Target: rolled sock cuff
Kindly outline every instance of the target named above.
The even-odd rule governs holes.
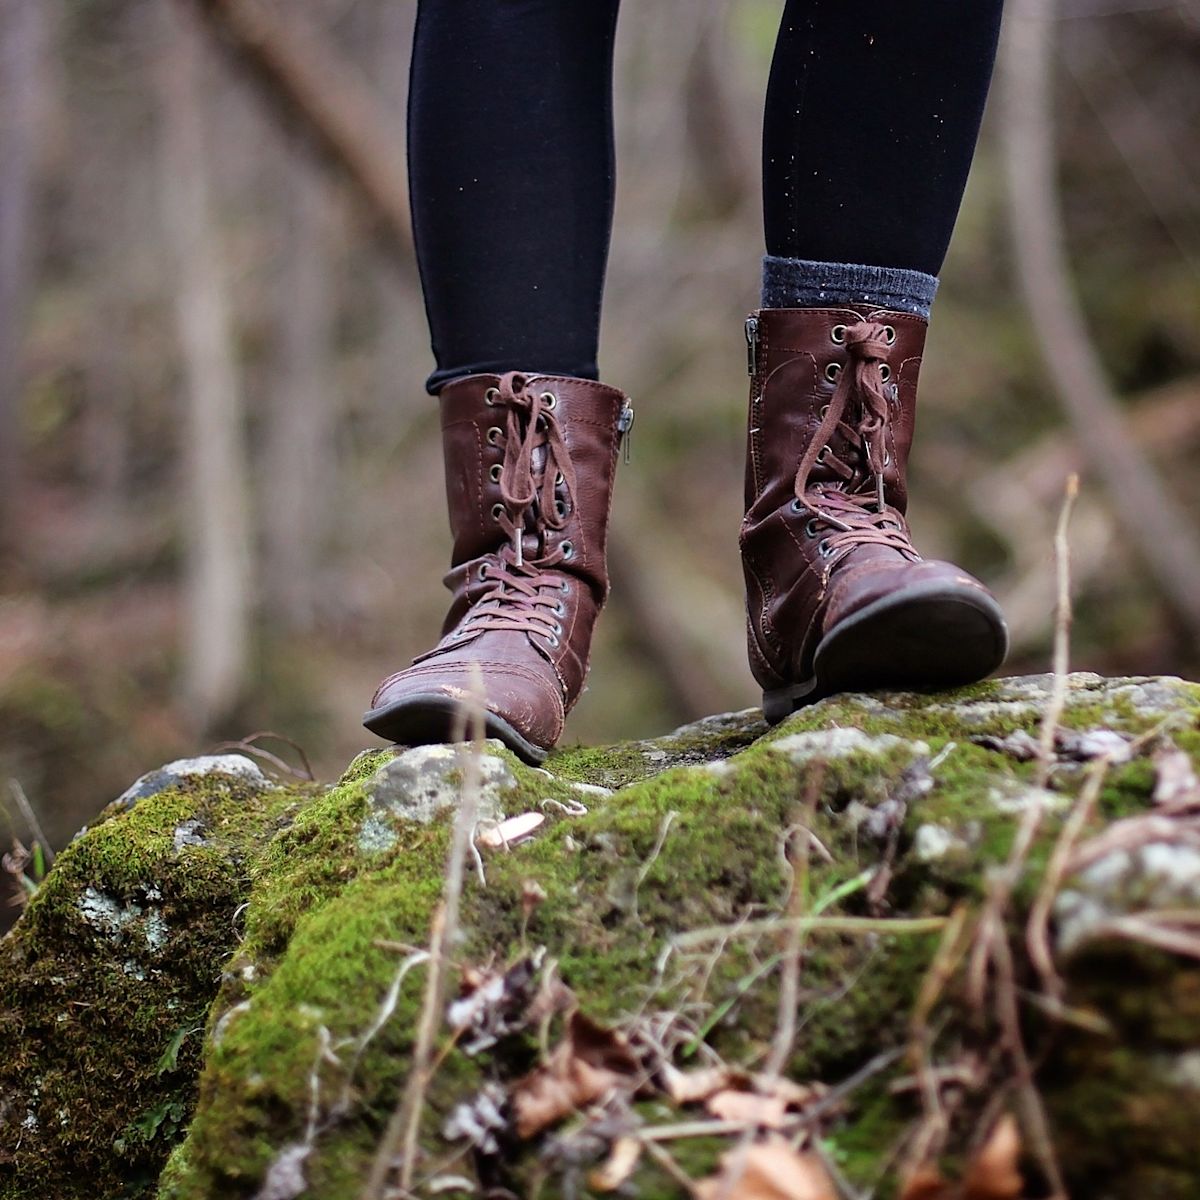
[[[426,379],[426,392],[435,397],[449,382],[476,374],[491,374],[500,375],[512,370],[519,370],[526,374],[538,374],[599,380],[599,369],[595,362],[582,363],[560,360],[562,365],[555,367],[553,358],[541,358],[534,356],[530,361],[537,363],[536,371],[527,363],[514,365],[510,359],[483,360],[455,368],[438,368]]]
[[[767,308],[819,307],[842,304],[866,304],[912,313],[928,319],[938,284],[937,277],[916,270],[856,264],[832,263],[766,255],[763,260],[762,307]]]

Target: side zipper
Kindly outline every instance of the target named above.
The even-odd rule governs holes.
[[[631,401],[627,399],[619,415],[617,426],[619,434],[619,447],[623,447],[624,453],[624,462],[629,463],[631,454],[631,430],[634,422],[635,414]]]
[[[747,372],[753,378],[757,371],[757,365],[759,334],[759,321],[757,316],[751,315],[746,318],[745,325],[745,334],[747,345]]]

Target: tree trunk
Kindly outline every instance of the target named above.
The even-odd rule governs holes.
[[[165,34],[159,55],[161,194],[166,237],[173,264],[176,321],[182,360],[184,458],[188,467],[185,497],[187,526],[185,700],[199,726],[209,728],[231,709],[242,690],[249,639],[249,540],[241,402],[232,339],[230,304],[219,265],[218,236],[212,224],[202,80],[201,44],[194,30],[165,7]]]
[[[265,596],[272,619],[295,631],[310,628],[316,618],[318,557],[328,522],[335,462],[330,367],[334,299],[329,276],[330,203],[326,184],[309,163],[289,153],[284,172],[287,226],[279,284],[278,343],[270,389],[271,399],[261,499],[264,527]]]
[[[19,407],[23,378],[21,349],[29,297],[33,198],[40,83],[46,25],[46,0],[6,0],[0,8],[0,552],[12,548],[19,535],[16,507],[20,493],[20,428]]]

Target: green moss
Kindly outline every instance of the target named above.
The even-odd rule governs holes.
[[[752,721],[730,720],[644,744],[558,752],[546,764],[553,778],[503,755],[515,782],[501,800],[506,812],[539,811],[547,817],[536,838],[507,853],[484,851],[485,887],[469,871],[453,958],[458,965],[503,964],[541,945],[592,1018],[617,1023],[637,1012],[675,1012],[690,1022],[678,1062],[695,1062],[685,1042],[701,1038],[729,1063],[755,1067],[768,1055],[777,1022],[782,935],[778,926],[745,937],[738,923],[782,912],[792,879],[782,854],[785,831],[804,815],[821,848],[810,851],[803,903],[857,916],[870,913],[860,876],[882,853],[861,824],[862,813],[896,796],[920,738],[939,759],[930,789],[909,803],[881,916],[945,916],[958,902],[979,903],[989,869],[1007,858],[1020,815],[997,805],[1031,783],[1033,767],[972,743],[972,734],[1037,727],[1038,706],[1012,701],[1000,683],[935,697],[836,698],[799,713],[764,737]],[[61,944],[83,886],[102,886],[133,903],[165,872],[172,903],[221,914],[189,933],[177,1003],[168,1009],[162,992],[141,993],[119,1013],[138,1043],[121,1042],[130,1095],[103,1135],[122,1138],[121,1165],[139,1180],[164,1161],[190,1104],[203,1050],[198,1104],[185,1141],[170,1156],[158,1186],[164,1200],[253,1197],[279,1151],[306,1138],[315,1078],[319,1119],[306,1170],[312,1200],[354,1197],[405,1081],[426,978],[424,965],[411,968],[396,996],[395,1011],[347,1073],[410,947],[426,947],[447,853],[450,812],[425,825],[389,818],[372,797],[372,776],[394,751],[361,755],[333,789],[287,789],[259,810],[236,799],[166,792],[97,827],[57,868],[22,934]],[[1141,1156],[1128,1179],[1169,1190],[1190,1165],[1181,1115],[1160,1105],[1156,1070],[1179,1059],[1200,1031],[1200,984],[1170,959],[1134,967],[1081,959],[1071,965],[1071,998],[1109,1017],[1125,1040],[1111,1044],[1030,1022],[1031,1048],[1046,1061],[1042,1082],[1066,1146],[1096,1145],[1069,1168],[1090,1185],[1112,1166],[1109,1141]],[[914,1001],[939,941],[937,933],[897,936],[882,925],[855,935],[816,928],[805,937],[798,1030],[788,1074],[836,1084],[886,1048],[904,1045]],[[828,1147],[860,1189],[878,1183],[878,1166],[915,1118],[914,1100],[888,1087],[908,1066],[900,1061],[853,1093],[826,1131]],[[525,1035],[471,1058],[448,1046],[429,1088],[420,1144],[434,1158],[452,1153],[439,1134],[444,1117],[489,1079],[512,1080],[536,1060],[536,1041]],[[934,1016],[938,1061],[994,1048],[997,1030],[967,1007],[952,979]],[[907,744],[795,762],[778,744],[788,734],[836,727],[892,734]],[[1092,683],[1078,687],[1071,712],[1082,729],[1101,722],[1136,732],[1160,720]],[[214,824],[231,820],[237,855],[202,847],[188,850],[189,871],[171,875],[174,828],[200,805]],[[1154,769],[1141,759],[1111,771],[1093,827],[1147,805]],[[567,1186],[531,1144],[508,1155],[514,1191],[559,1196]],[[1049,813],[1017,892],[1013,945],[1021,947],[1020,920],[1062,819]],[[694,1178],[710,1172],[726,1143],[700,1138],[671,1148]],[[960,849],[924,862],[912,851],[926,823],[960,838]],[[647,1160],[634,1179],[641,1197],[676,1196],[675,1185]],[[587,814],[567,815],[573,780],[619,788],[610,796],[583,795]],[[960,1150],[988,1099],[969,1097],[950,1149]],[[1190,692],[1181,701],[1179,744],[1200,750]],[[711,926],[729,935],[686,953],[672,939]],[[1067,810],[1086,773],[1063,768],[1053,778]],[[393,835],[363,850],[367,818],[390,821]],[[1167,1130],[1162,1154],[1132,1132],[1139,1123]],[[658,1101],[637,1108],[647,1122],[680,1118]],[[145,940],[145,911],[130,918],[119,937]],[[1071,1114],[1089,1104],[1112,1110],[1107,1125]],[[522,900],[531,879],[546,895],[530,913]],[[1138,1194],[1123,1177],[1112,1176],[1116,1200]],[[130,987],[128,981],[91,977],[87,987]],[[109,955],[104,971],[120,970],[120,955]],[[111,1052],[96,1069],[113,1074]]]
[[[354,758],[338,781],[339,785],[367,780],[396,755],[396,749],[390,747],[381,749],[364,750]]]
[[[648,763],[643,751],[636,746],[619,745],[603,747],[578,747],[557,751],[547,759],[546,768],[562,778],[595,784],[605,787],[616,789],[643,778],[655,769]]]
[[[115,814],[64,850],[16,929],[3,943],[4,969],[0,976],[0,1025],[6,1050],[0,1065],[0,1093],[10,1100],[7,1119],[21,1127],[19,1158],[0,1162],[0,1193],[9,1198],[50,1194],[63,1198],[142,1194],[152,1187],[163,1160],[191,1115],[202,1040],[179,1031],[201,1031],[219,981],[219,964],[234,939],[233,913],[249,893],[247,863],[294,801],[285,790],[258,790],[227,776],[194,779],[139,802],[130,812]],[[205,836],[205,844],[176,847],[174,831],[185,822]]]

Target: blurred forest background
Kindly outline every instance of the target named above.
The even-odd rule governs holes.
[[[421,299],[404,226],[404,111],[414,0],[1,0],[0,20],[0,799],[15,836],[31,841],[21,794],[58,845],[143,770],[266,729],[288,735],[327,779],[371,739],[358,722],[378,680],[433,642],[446,605],[440,582],[449,554],[436,404],[421,389],[431,363]],[[1052,531],[1067,473],[1079,468],[1085,482],[1072,533],[1077,614],[1072,665],[1104,672],[1200,672],[1200,73],[1200,4],[1120,0],[1011,0],[1006,55],[934,315],[915,446],[913,523],[926,554],[952,556],[996,587],[1014,630],[1011,672],[1047,669],[1053,607]],[[615,516],[614,593],[568,741],[653,735],[691,717],[758,702],[745,662],[737,553],[746,388],[742,317],[754,305],[762,247],[758,169],[761,108],[780,0],[626,0],[617,58],[618,199],[602,350],[603,375],[636,398],[632,462],[620,472]],[[262,743],[296,765],[292,747]]]

